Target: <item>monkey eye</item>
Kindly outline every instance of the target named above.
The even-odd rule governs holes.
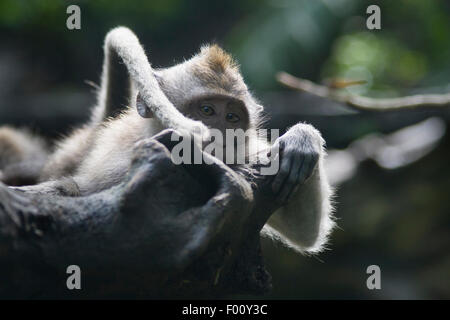
[[[229,122],[230,122],[234,123],[239,121],[240,119],[240,117],[236,114],[232,113],[228,113],[226,116],[226,120]]]
[[[212,106],[207,104],[202,104],[200,107],[201,112],[205,115],[207,116],[211,116],[215,114],[215,112]]]

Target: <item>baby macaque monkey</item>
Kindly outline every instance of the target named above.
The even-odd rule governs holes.
[[[134,146],[137,141],[151,137],[166,128],[172,128],[183,134],[192,134],[197,129],[204,134],[208,134],[208,128],[219,129],[225,137],[225,129],[256,129],[259,125],[262,107],[257,104],[248,91],[235,63],[231,57],[216,45],[203,47],[200,52],[188,61],[166,69],[152,70],[142,50],[144,58],[137,64],[136,59],[142,49],[132,32],[124,28],[117,28],[108,34],[105,44],[105,61],[99,102],[93,113],[91,122],[58,144],[58,148],[51,157],[43,171],[41,181],[55,181],[65,177],[71,177],[66,182],[75,182],[79,190],[76,194],[86,195],[106,189],[120,182],[128,171]],[[119,71],[111,72],[111,67],[122,64],[112,61],[119,58],[123,61],[132,79],[122,90],[124,96],[128,95],[129,107],[121,106],[112,97],[110,87],[119,88],[113,84]],[[134,79],[145,79],[140,88]],[[64,190],[64,186],[59,186],[58,191]],[[75,190],[72,186],[67,190]]]
[[[257,103],[248,90],[234,60],[218,46],[204,46],[198,54],[184,62],[166,69],[153,70],[135,35],[127,28],[120,27],[110,31],[105,40],[105,56],[99,100],[89,123],[58,144],[42,172],[40,190],[44,187],[68,195],[87,195],[107,189],[122,181],[129,169],[135,142],[154,136],[165,128],[172,128],[184,135],[193,134],[198,129],[207,136],[210,128],[219,129],[225,137],[226,129],[242,129],[250,133],[249,139],[257,141],[258,150],[253,150],[246,156],[270,151],[280,163],[280,169],[273,179],[272,189],[283,206],[272,217],[263,230],[264,234],[277,238],[297,250],[304,252],[317,252],[322,249],[334,224],[331,215],[332,208],[330,201],[332,193],[323,168],[324,142],[319,132],[309,125],[297,124],[284,135],[277,139],[273,147],[259,137],[257,131],[261,124],[263,107]],[[250,165],[257,160],[250,157]],[[25,190],[33,191],[32,185]]]
[[[72,177],[79,189],[81,195],[91,194],[108,188],[122,181],[128,171],[131,161],[133,149],[136,142],[155,135],[163,129],[159,123],[147,113],[148,118],[144,118],[136,112],[135,108],[129,108],[116,118],[106,121],[96,129],[92,143]],[[225,129],[239,129],[247,130],[250,126],[248,114],[243,104],[227,97],[217,97],[213,96],[193,100],[179,107],[181,112],[191,119],[201,121],[208,127],[220,130],[225,137]],[[60,163],[54,162],[52,158],[48,164],[48,171],[51,172],[51,168],[60,167]]]

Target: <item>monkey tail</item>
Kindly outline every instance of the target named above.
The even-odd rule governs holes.
[[[33,184],[37,183],[41,171],[49,155],[48,147],[43,139],[23,129],[17,129],[6,126],[0,126],[0,181],[8,185],[12,185],[16,186]]]

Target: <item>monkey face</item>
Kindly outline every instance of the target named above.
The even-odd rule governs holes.
[[[244,104],[239,100],[224,96],[207,96],[198,98],[192,101],[185,106],[182,111],[185,115],[192,119],[201,121],[210,128],[219,129],[224,136],[227,129],[240,129],[247,130],[249,127],[249,117],[248,112]]]

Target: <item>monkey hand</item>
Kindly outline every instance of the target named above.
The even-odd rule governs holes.
[[[272,182],[272,190],[280,203],[285,204],[289,202],[294,194],[296,194],[299,187],[306,182],[308,178],[312,175],[317,165],[320,156],[322,152],[323,139],[318,131],[310,125],[300,123],[289,129],[284,135],[277,139],[270,152],[274,154],[274,161],[279,161],[279,169]]]
[[[210,132],[207,126],[202,122],[188,118],[178,111],[175,108],[167,99],[162,92],[161,93],[167,101],[167,104],[162,103],[163,109],[175,110],[171,115],[157,116],[156,117],[161,123],[163,127],[175,129],[184,137],[194,138],[194,140],[199,146],[210,140]],[[136,98],[136,108],[140,116],[144,118],[154,118],[155,114],[151,109],[161,109],[161,106],[157,107],[154,106],[150,108],[142,96],[140,91]]]

